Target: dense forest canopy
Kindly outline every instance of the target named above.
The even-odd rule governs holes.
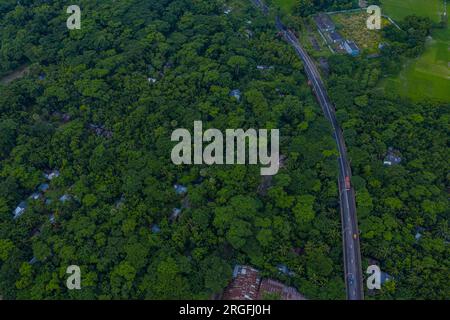
[[[343,299],[345,295],[337,182],[337,153],[330,128],[308,86],[302,67],[293,50],[278,37],[272,21],[259,13],[249,1],[135,0],[81,0],[82,30],[67,30],[66,1],[10,0],[0,2],[0,75],[6,75],[25,65],[30,74],[7,85],[0,85],[0,295],[6,299],[96,299],[208,299],[228,285],[234,264],[251,264],[267,275],[294,286],[309,299]],[[387,29],[385,36],[392,44],[378,61],[337,56],[330,59],[330,76],[326,81],[349,147],[357,196],[363,260],[376,259],[394,278],[375,298],[449,298],[448,197],[448,103],[436,102],[417,104],[374,90],[383,72],[396,72],[395,59],[417,55],[430,27],[426,21],[411,17],[405,33]],[[199,119],[209,128],[280,128],[280,152],[285,158],[282,169],[273,178],[260,177],[259,166],[175,166],[170,159],[172,130],[191,127]],[[83,276],[83,290],[66,290],[66,269],[69,265],[80,265]],[[386,168],[382,163],[389,146],[401,151],[402,164]],[[318,8],[337,8],[338,1],[310,1]],[[23,200],[27,207],[20,217],[13,220],[13,212]],[[48,190],[36,199],[28,198],[47,182]],[[43,175],[57,169],[60,175],[50,180]],[[278,272],[280,263],[293,272],[288,275]],[[187,192],[179,195],[173,185],[186,186]],[[241,91],[241,100],[229,95],[235,88]],[[421,229],[422,238],[415,239],[416,230]],[[223,14],[226,7],[232,7],[231,14]],[[256,68],[260,65],[273,67],[263,70]]]

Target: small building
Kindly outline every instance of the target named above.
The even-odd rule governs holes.
[[[67,194],[65,194],[59,198],[59,201],[63,203],[67,202],[67,201],[71,200],[71,196]]]
[[[33,257],[29,262],[29,264],[34,264],[39,261],[37,259],[36,257]]]
[[[125,201],[125,196],[123,193],[119,199],[115,201],[115,207],[118,208],[122,206]]]
[[[388,46],[388,44],[383,42],[381,42],[380,44],[379,42],[378,48],[379,50],[383,50],[384,48]]]
[[[245,33],[248,39],[253,38],[254,35],[252,31],[248,29],[247,30],[246,28]]]
[[[288,276],[293,276],[296,274],[290,270],[286,265],[280,264],[277,267],[277,268],[279,272]]]
[[[388,281],[393,280],[393,277],[387,273],[382,271],[381,272],[381,284],[383,284],[387,282]]]
[[[89,124],[89,128],[98,136],[102,136],[106,138],[111,138],[113,134],[113,132],[109,130],[108,130],[103,126],[93,124]]]
[[[174,208],[169,218],[170,221],[172,222],[176,220],[180,215],[182,210],[179,208]]]
[[[400,156],[399,155],[399,151],[389,146],[387,154],[384,160],[383,164],[387,166],[397,165],[401,163],[402,160]]]
[[[270,70],[274,68],[273,66],[258,65],[257,68],[259,70],[263,70],[261,71],[266,70]]]
[[[49,180],[51,180],[57,177],[59,177],[60,174],[58,170],[54,170],[44,173],[44,177]]]
[[[38,190],[41,192],[47,192],[50,186],[48,185],[50,184],[44,183],[40,185],[39,184]]]
[[[49,216],[49,220],[51,224],[54,224],[55,222],[55,215],[54,214],[50,214]]]
[[[423,234],[423,233],[426,229],[422,227],[416,227],[415,230],[416,234],[415,232],[415,240],[418,241],[422,238]]]
[[[239,89],[235,89],[230,92],[230,96],[234,98],[239,101],[240,101],[241,97],[241,91]]]
[[[353,56],[357,56],[360,54],[360,50],[359,49],[355,42],[354,42],[350,40],[345,40],[343,44],[344,48],[349,55]]]
[[[33,200],[37,200],[41,198],[41,194],[37,192],[34,192],[29,198]]]
[[[187,187],[183,186],[184,185],[175,184],[174,187],[175,191],[177,195],[182,195],[186,193],[187,193]]]
[[[156,234],[161,232],[161,230],[159,226],[155,224],[151,227],[151,229],[152,233]]]
[[[148,77],[148,82],[153,84],[157,82],[157,79],[152,77]]]
[[[329,32],[335,30],[335,25],[334,23],[328,14],[321,13],[313,17],[319,30],[323,32]]]
[[[25,201],[23,201],[19,203],[19,204],[16,208],[13,213],[14,215],[14,219],[16,219],[22,215],[25,212],[27,205]]]
[[[334,30],[328,33],[329,40],[333,43],[335,44],[339,44],[344,41],[344,39],[339,32],[338,32]]]

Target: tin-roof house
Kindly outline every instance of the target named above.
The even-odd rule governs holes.
[[[112,131],[107,129],[103,126],[94,124],[89,124],[89,128],[98,136],[102,136],[107,138],[111,138],[113,134],[113,132]]]
[[[57,177],[59,177],[60,174],[58,170],[54,170],[44,173],[44,177],[49,180],[51,180]]]
[[[316,23],[316,24],[320,31],[324,32],[328,32],[334,30],[335,30],[335,25],[329,15],[323,13],[319,13],[321,14],[314,16],[314,20]]]
[[[239,89],[235,89],[230,92],[230,96],[234,98],[239,101],[240,101],[241,97],[241,91]]]
[[[151,227],[151,229],[152,233],[156,233],[154,234],[160,233],[161,230],[159,226],[155,224]]]
[[[249,38],[253,38],[254,35],[252,31],[248,29],[245,30],[245,36],[246,34],[247,38],[251,39]]]
[[[16,219],[21,216],[24,212],[27,206],[26,202],[24,201],[23,201],[19,203],[19,204],[16,208],[13,213],[14,215],[14,219]]]
[[[65,194],[59,198],[59,201],[63,203],[65,203],[67,201],[71,200],[71,196],[67,194]]]
[[[399,152],[391,147],[389,147],[388,150],[387,154],[384,160],[383,164],[389,166],[400,164],[402,160],[400,156],[399,157]]]
[[[349,55],[353,56],[357,56],[360,54],[360,50],[356,44],[356,43],[350,40],[345,40],[343,44],[344,48]]]
[[[187,193],[187,187],[183,186],[184,185],[175,184],[174,187],[175,191],[177,195],[181,195]]]
[[[41,198],[41,194],[37,192],[34,192],[29,198],[33,200],[37,200]]]
[[[180,215],[182,210],[178,208],[174,208],[169,218],[170,221],[172,222],[177,219]]]
[[[275,67],[271,66],[259,65],[257,67],[258,70],[263,70],[261,71],[266,70],[271,70]]]
[[[336,44],[340,43],[345,40],[344,39],[339,32],[338,32],[334,30],[328,33],[328,36],[331,42]]]
[[[38,190],[41,192],[47,192],[50,186],[48,185],[50,184],[44,183],[40,185],[39,184]]]
[[[418,227],[416,228],[415,229],[416,233],[415,234],[415,240],[418,241],[420,240],[423,234],[422,234],[426,229],[422,227]]]
[[[387,273],[382,271],[381,272],[381,284],[383,284],[387,282],[388,281],[393,280],[393,277]]]
[[[276,266],[278,267],[277,268],[279,272],[286,275],[291,276],[295,275],[295,273],[290,270],[286,265],[280,264]]]

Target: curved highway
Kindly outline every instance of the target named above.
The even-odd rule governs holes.
[[[364,299],[364,295],[358,227],[356,211],[355,195],[351,182],[351,171],[349,163],[343,135],[335,116],[335,110],[328,96],[319,72],[313,61],[302,47],[293,32],[287,30],[277,16],[276,27],[282,33],[287,42],[293,46],[297,54],[303,62],[309,82],[321,106],[326,117],[333,127],[333,133],[339,152],[339,177],[338,182],[339,186],[343,242],[344,262],[347,297],[350,300],[360,300]]]
[[[286,28],[278,17],[276,19],[276,28],[282,33],[285,40],[295,49],[296,53],[303,62],[306,74],[309,80],[309,83],[326,117],[332,125],[334,138],[336,142],[339,154],[339,176],[338,180],[343,241],[343,251],[347,299],[352,300],[364,300],[364,295],[358,225],[354,190],[351,184],[351,170],[348,159],[347,152],[343,135],[335,116],[335,110],[329,98],[317,67],[307,53],[300,44],[294,33]],[[262,0],[252,0],[267,16],[269,10]]]

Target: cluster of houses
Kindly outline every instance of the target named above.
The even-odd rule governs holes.
[[[268,278],[261,278],[259,271],[249,266],[236,265],[234,268],[232,280],[225,290],[222,296],[222,300],[261,300],[276,297],[282,300],[306,300],[306,298],[297,291],[294,287],[290,287],[276,280]]]
[[[328,14],[321,13],[313,17],[319,31],[322,35],[329,43],[334,45],[338,47],[339,49],[344,50],[348,54],[352,56],[357,56],[360,54],[360,50],[354,41],[348,39],[344,39],[342,35],[337,31],[334,23]]]
[[[44,198],[45,193],[49,190],[50,186],[48,182],[44,182],[37,187],[36,191],[31,194],[28,198],[28,200],[39,200]],[[18,205],[13,212],[13,219],[16,220],[25,212],[28,205],[27,200],[22,200]],[[51,181],[55,178],[59,177],[60,174],[58,170],[54,170],[43,173],[43,175],[47,181]],[[63,203],[71,199],[70,195],[65,194],[59,198],[59,201]],[[55,219],[54,215],[51,214],[49,217],[49,221],[54,224]],[[51,203],[51,199],[45,199],[45,204],[48,205]]]

